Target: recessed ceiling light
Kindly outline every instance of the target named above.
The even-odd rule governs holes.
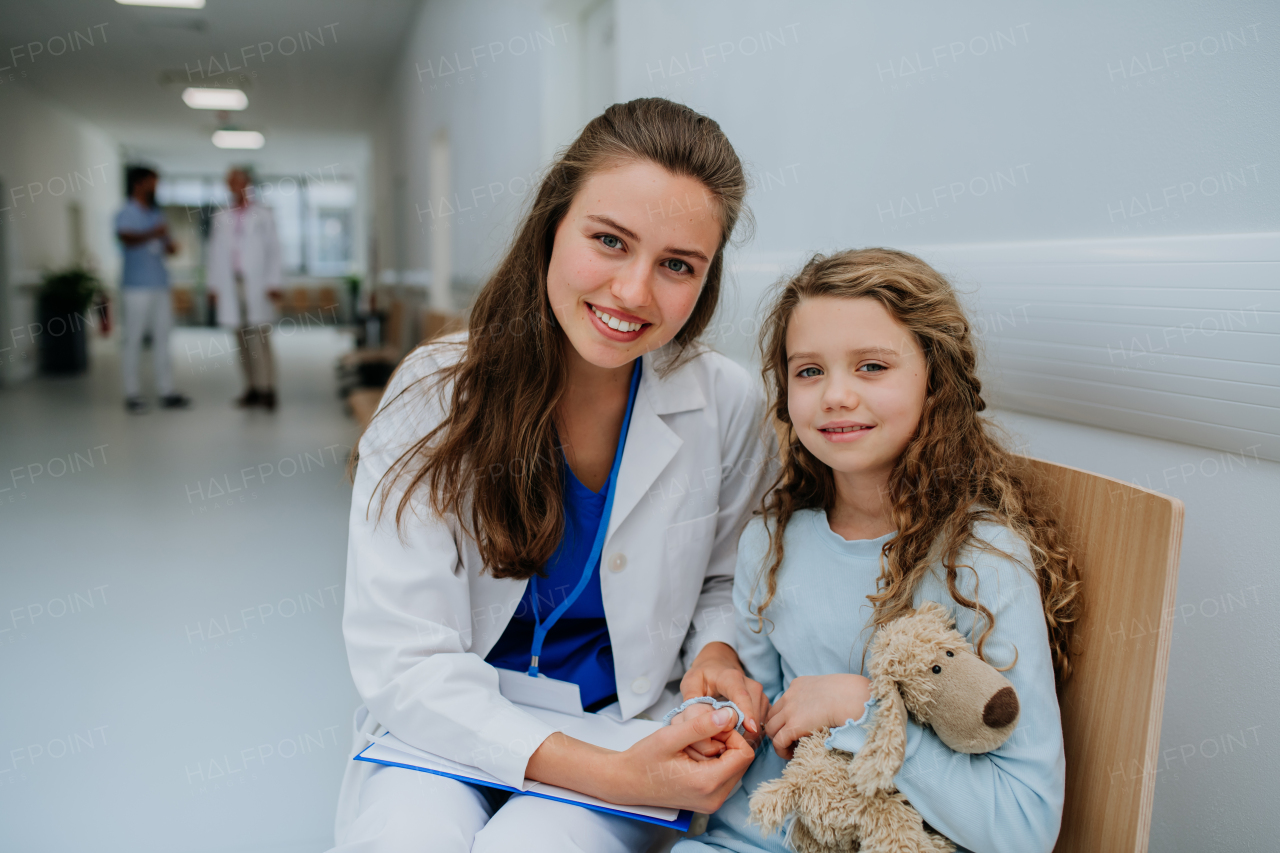
[[[214,132],[212,139],[214,145],[219,148],[226,149],[260,149],[265,143],[265,138],[262,133],[256,131],[234,130],[219,130]]]
[[[205,7],[205,0],[116,0],[117,4],[126,5],[159,7],[200,9]]]
[[[182,98],[185,104],[194,109],[231,110],[242,110],[246,108],[248,103],[246,94],[242,91],[237,89],[203,88],[188,87],[183,91]]]

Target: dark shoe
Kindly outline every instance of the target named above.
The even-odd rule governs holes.
[[[127,411],[132,414],[140,414],[145,413],[149,410],[146,401],[140,397],[130,397],[125,399],[125,406]]]
[[[261,406],[269,411],[274,411],[277,403],[276,395],[274,390],[268,390],[260,394],[259,403]]]
[[[251,388],[235,400],[236,405],[242,408],[249,408],[261,404],[261,394],[256,389]]]
[[[161,398],[160,402],[162,407],[168,409],[183,409],[188,408],[191,404],[191,399],[182,394],[174,392]]]

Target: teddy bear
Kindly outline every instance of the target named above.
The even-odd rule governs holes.
[[[761,784],[750,798],[751,819],[768,834],[784,826],[793,813],[786,843],[798,853],[831,853],[849,851],[867,853],[953,853],[955,847],[947,838],[932,830],[894,785],[894,777],[904,761],[907,713],[921,724],[930,727],[947,746],[958,752],[975,754],[994,750],[1008,739],[1017,725],[1020,707],[1015,689],[1001,673],[977,656],[955,626],[948,610],[936,602],[926,602],[920,607],[878,629],[870,646],[869,690],[877,705],[865,745],[856,755],[824,746],[830,730],[825,727],[800,740],[781,778]]]

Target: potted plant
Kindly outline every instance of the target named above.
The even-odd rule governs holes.
[[[88,342],[89,309],[95,298],[103,295],[102,282],[91,272],[79,266],[61,271],[46,273],[38,294],[38,321],[40,325],[40,364],[42,372],[60,374],[80,373],[88,367]]]

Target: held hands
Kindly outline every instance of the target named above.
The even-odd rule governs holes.
[[[767,718],[769,703],[760,684],[746,676],[735,651],[725,643],[711,642],[699,653],[681,681],[681,692],[685,699],[700,696],[722,697],[734,702],[745,714],[744,727],[747,732],[747,742],[753,750],[761,740],[761,722]],[[704,760],[717,757],[725,751],[728,738],[727,733],[721,732],[715,736],[690,744],[687,753],[692,760]],[[673,719],[673,725],[710,715],[713,709],[708,705],[693,705]],[[736,720],[736,714],[729,710],[730,715]]]
[[[858,719],[863,715],[865,703],[870,699],[870,682],[865,676],[854,674],[834,674],[818,676],[800,676],[795,678],[770,710],[765,725],[765,732],[771,739],[775,752],[784,759],[791,760],[796,741],[825,726],[836,727],[844,725],[850,719]]]
[[[730,707],[712,711],[709,706],[701,705],[709,712],[689,718],[683,714],[668,726],[643,739],[624,752],[615,754],[619,772],[616,777],[625,781],[622,787],[610,800],[624,805],[641,804],[693,810],[708,815],[721,806],[754,759],[755,751],[735,730],[737,715]],[[722,750],[714,760],[702,757],[694,758],[690,748],[694,743],[718,742]]]
[[[648,805],[691,810],[710,814],[722,805],[755,758],[755,750],[734,730],[739,716],[729,707],[716,712],[665,726],[621,753],[571,738],[560,732],[552,732],[531,755],[525,770],[525,778],[575,790],[621,805]],[[694,760],[687,751],[690,744],[723,736],[723,753],[715,760]]]

